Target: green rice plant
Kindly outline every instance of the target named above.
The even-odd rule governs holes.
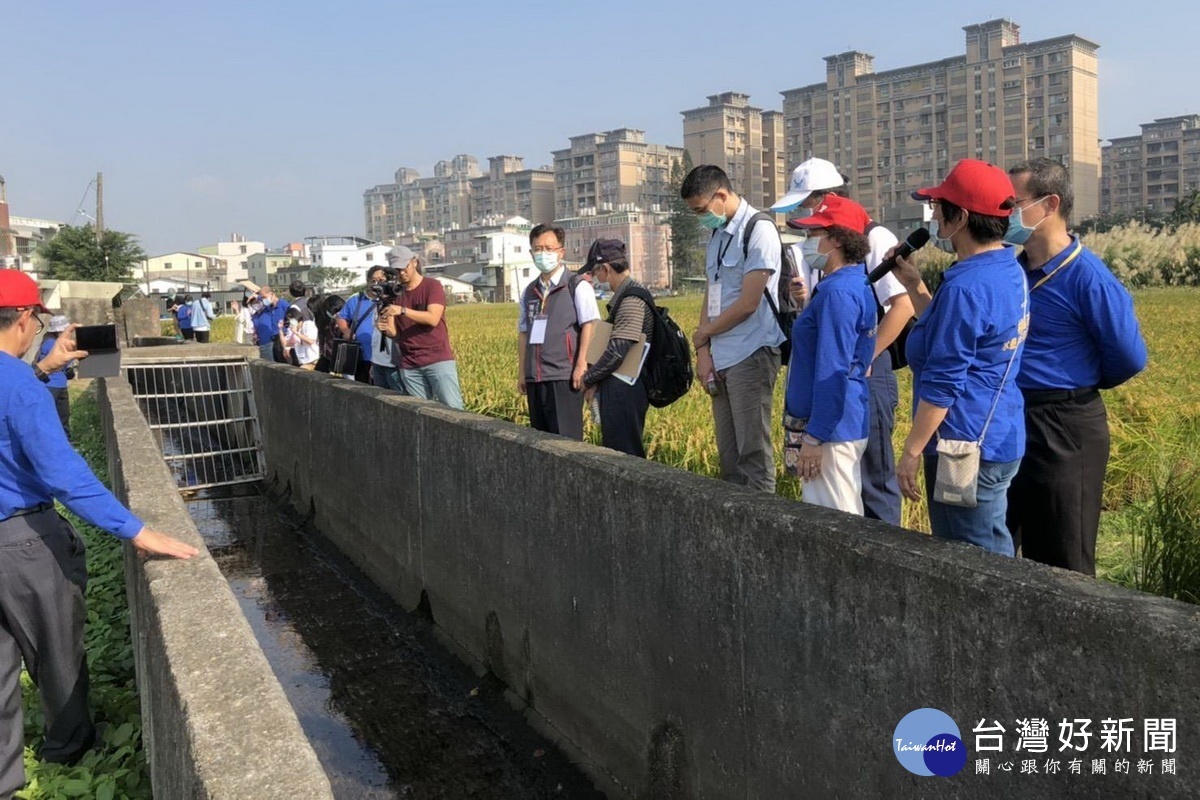
[[[1200,466],[1193,461],[1176,463],[1155,481],[1151,498],[1142,505],[1132,517],[1130,554],[1133,586],[1143,591],[1200,605]]]

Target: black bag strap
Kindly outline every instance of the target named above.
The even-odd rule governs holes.
[[[630,286],[622,292],[615,305],[610,305],[607,321],[612,324],[616,318],[617,310],[626,297],[632,296],[637,297],[645,302],[648,308],[653,311],[656,306],[653,297],[648,290],[640,286]]]
[[[374,309],[374,304],[365,295],[360,293],[358,296],[360,299],[360,303],[363,301],[368,301],[368,306],[366,312],[359,317],[351,328],[351,335],[356,337],[357,330]]]

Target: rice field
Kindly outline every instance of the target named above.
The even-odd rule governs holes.
[[[1150,352],[1148,370],[1124,386],[1106,393],[1113,443],[1105,495],[1106,518],[1100,548],[1101,568],[1121,571],[1129,561],[1126,528],[1122,516],[1132,505],[1150,498],[1155,480],[1185,446],[1190,434],[1200,427],[1200,333],[1193,320],[1200,293],[1186,288],[1144,289],[1135,293],[1136,308]],[[522,424],[529,424],[524,399],[516,390],[516,304],[452,306],[447,314],[467,407],[476,411]],[[708,395],[697,384],[688,395],[667,409],[651,409],[647,421],[647,448],[650,459],[711,477],[718,474],[718,457]],[[686,332],[698,325],[701,296],[663,298],[662,302]],[[894,439],[897,450],[907,435],[911,407],[911,380],[907,370],[899,372],[900,398]],[[778,493],[798,500],[800,483],[782,472],[782,429],[777,429],[774,436],[779,468]],[[924,504],[904,503],[904,526],[923,531],[929,529]],[[776,390],[776,413],[782,415],[784,380],[782,371]],[[589,434],[598,442],[596,431]]]

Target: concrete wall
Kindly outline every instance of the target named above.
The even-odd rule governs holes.
[[[155,798],[242,800],[249,798],[332,798],[331,786],[222,574],[204,547],[126,381],[100,381],[98,394],[107,437],[109,473],[115,493],[149,525],[200,547],[202,555],[187,562],[141,559],[127,546],[126,574],[145,742]]]
[[[1143,718],[1178,718],[1181,757],[1191,758],[1200,694],[1196,693],[1200,616],[1193,607],[775,497],[764,496],[674,469],[318,374],[254,361],[252,369],[272,482],[383,588],[409,609],[426,600],[441,629],[480,665],[495,671],[613,796],[733,798],[856,797],[1197,796],[1198,774],[1189,761],[1178,776],[1112,775],[1112,754],[1099,749],[1102,718],[1135,718],[1134,753],[1140,753]],[[1087,758],[1110,756],[1108,776],[974,775],[974,727],[980,719],[999,720],[1009,732],[1005,749],[1012,759],[1015,720],[1034,716],[1051,720],[1051,754],[1057,751],[1057,720],[1088,717],[1094,737]],[[951,779],[922,778],[907,773],[892,755],[892,734],[901,717],[920,707],[939,707],[957,721],[970,753],[967,769]]]

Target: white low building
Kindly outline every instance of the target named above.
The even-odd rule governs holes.
[[[328,289],[346,288],[366,283],[367,272],[373,267],[389,265],[386,256],[389,246],[350,235],[307,236],[305,241],[311,255],[310,276],[314,282],[319,282]]]

